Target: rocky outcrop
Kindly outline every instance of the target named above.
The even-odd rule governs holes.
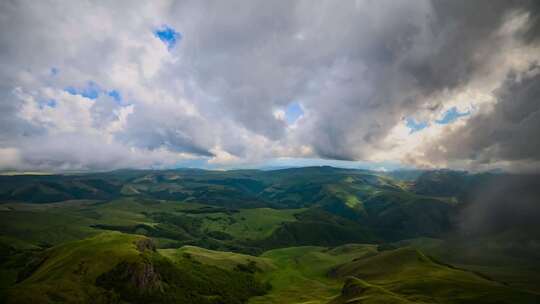
[[[133,285],[140,289],[145,290],[162,290],[161,278],[159,274],[151,263],[141,263],[143,264],[138,264],[134,267],[128,269],[128,271],[131,275],[131,281]]]
[[[131,290],[138,293],[146,293],[158,291],[163,291],[163,288],[160,274],[156,270],[153,264],[149,262],[131,263],[133,262],[121,262],[111,270],[98,277],[96,281],[96,285],[110,290],[113,289],[122,293]]]
[[[359,296],[367,290],[362,284],[359,284],[359,280],[355,278],[351,277],[347,278],[342,289],[341,294],[342,297],[347,298],[355,297]]]
[[[137,250],[142,253],[143,252],[146,250],[151,250],[149,251],[155,252],[156,250],[156,246],[154,242],[151,239],[147,238],[142,238],[144,239],[137,240],[135,243]]]

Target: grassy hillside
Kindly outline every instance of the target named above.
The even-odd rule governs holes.
[[[540,273],[537,220],[538,179],[520,176],[487,174],[478,175],[451,171],[411,172],[395,175],[359,170],[324,167],[312,167],[269,171],[247,170],[225,171],[185,170],[148,171],[126,170],[98,174],[2,177],[0,187],[0,289],[4,302],[21,303],[77,302],[112,303],[184,302],[191,303],[354,303],[536,303],[540,289]]]
[[[154,221],[143,214],[144,210],[154,210],[158,212],[173,211],[186,206],[178,206],[178,204],[165,202],[154,202],[150,204],[142,200],[127,198],[104,203],[99,201],[72,201],[50,204],[4,204],[4,209],[0,211],[0,235],[12,239],[35,246],[47,247],[65,242],[84,238],[101,232],[103,230],[92,228],[92,225],[127,225],[146,224],[153,225]],[[12,243],[15,247],[19,247],[17,243]]]
[[[119,233],[104,233],[94,237],[57,246],[47,250],[34,257],[20,272],[16,284],[2,291],[2,298],[7,303],[116,303],[120,302],[139,303],[232,303],[242,303],[252,296],[264,294],[268,287],[256,280],[248,267],[244,268],[226,269],[198,262],[189,257],[170,259],[155,251],[153,243],[147,238]]]
[[[430,255],[435,256],[440,260],[464,269],[479,272],[493,279],[504,283],[509,286],[534,292],[540,294],[540,252],[537,244],[523,235],[515,232],[481,238],[472,238],[465,240],[454,238],[443,240],[425,238],[400,241],[394,246],[409,246],[417,248]]]
[[[267,272],[275,269],[276,267],[271,259],[230,252],[216,251],[193,246],[185,246],[177,249],[159,249],[158,252],[164,256],[174,261],[176,261],[188,258],[203,264],[215,266],[222,269],[231,270],[237,269],[240,264],[247,267],[252,267],[254,271]]]
[[[305,209],[281,209],[259,208],[253,209],[243,209],[233,213],[218,213],[211,216],[204,216],[204,220],[202,226],[203,230],[224,232],[238,239],[260,239],[268,237],[283,223],[288,222],[293,222],[297,220],[295,215],[305,211]]]
[[[171,303],[181,302],[192,303],[301,303],[535,303],[540,299],[538,294],[504,284],[478,273],[465,270],[440,262],[411,247],[383,250],[383,246],[352,244],[332,248],[310,246],[276,249],[268,251],[259,256],[211,250],[190,246],[174,249],[156,249],[150,239],[141,236],[112,232],[97,235],[87,239],[63,244],[34,254],[18,267],[16,283],[0,291],[6,303],[51,303],[55,302],[78,303],[82,302],[101,303],[114,303],[125,301],[132,303],[146,303],[150,302]]]
[[[353,277],[360,280],[347,281],[341,295],[331,303],[381,303],[386,301],[390,303],[430,303],[434,302],[439,303],[537,303],[540,299],[540,295],[512,288],[476,273],[459,269],[436,261],[413,248],[404,247],[398,249],[380,252],[376,255],[356,260],[342,265],[332,270],[332,276],[344,278]]]
[[[182,170],[148,171],[120,171],[96,174],[37,176],[2,176],[2,185],[0,189],[0,200],[4,202],[21,203],[38,203],[91,200],[104,203],[87,206],[74,204],[75,208],[64,208],[54,215],[64,221],[71,219],[81,219],[85,227],[80,229],[90,233],[87,228],[92,225],[97,228],[133,233],[140,228],[146,231],[155,230],[141,225],[153,226],[158,222],[156,212],[178,213],[184,206],[205,205],[223,209],[219,212],[191,213],[186,215],[199,218],[202,222],[199,227],[202,231],[215,232],[211,237],[221,241],[225,239],[250,240],[268,239],[272,246],[293,245],[335,245],[351,242],[366,242],[378,240],[396,240],[426,235],[439,236],[451,229],[451,219],[455,208],[450,199],[421,195],[412,192],[399,181],[388,176],[369,171],[326,167],[309,167],[269,171],[248,170],[226,171]],[[296,240],[298,231],[316,228],[312,220],[298,220],[298,215],[308,209],[316,209],[349,221],[345,228],[328,221],[319,224],[326,227],[318,232],[331,231],[332,239],[338,234],[343,235],[338,242],[313,242],[314,238]],[[179,241],[201,238],[201,234],[186,230],[179,233],[169,233],[172,228],[162,225],[158,230],[144,234],[170,244]],[[361,231],[362,237],[352,237],[350,230]],[[212,249],[231,248],[214,242]],[[163,202],[177,202],[177,209]],[[57,237],[45,242],[57,245]],[[1,213],[8,218],[14,214]],[[192,244],[205,246],[201,241]],[[5,212],[9,206],[2,206]],[[60,215],[65,210],[68,214]],[[48,215],[54,213],[46,210]]]
[[[347,245],[332,250],[324,247],[315,247],[311,246],[303,247],[293,247],[289,248],[272,250],[264,253],[261,257],[270,260],[275,266],[275,270],[261,274],[261,277],[272,285],[272,288],[268,295],[251,299],[249,303],[326,303],[338,294],[342,285],[342,281],[328,277],[328,271],[338,265],[350,261],[355,258],[370,254],[376,251],[375,245]]]
[[[94,283],[98,276],[110,270],[121,261],[135,262],[140,254],[135,245],[136,241],[141,241],[143,237],[115,233],[99,234],[92,238],[65,244],[50,249],[37,255],[28,262],[17,279],[18,283],[13,287],[7,290],[7,297],[8,303],[47,303],[55,301],[76,302],[79,298],[86,303],[95,298],[98,303],[106,303],[113,295],[95,286]]]

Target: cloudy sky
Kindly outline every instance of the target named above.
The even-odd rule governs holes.
[[[29,1],[0,0],[0,171],[67,171],[184,167],[227,168],[272,165],[333,164],[374,168],[416,167],[421,168],[445,167],[473,170],[502,169],[516,171],[540,170],[540,1],[424,1],[420,0],[298,1]]]

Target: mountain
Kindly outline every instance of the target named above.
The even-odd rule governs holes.
[[[371,242],[383,240],[395,240],[420,236],[439,236],[451,229],[455,204],[445,197],[421,195],[409,190],[409,186],[401,181],[372,171],[334,168],[325,166],[263,171],[256,170],[210,171],[190,169],[159,171],[119,171],[98,174],[55,176],[25,176],[3,177],[3,185],[0,197],[6,202],[45,203],[70,200],[87,200],[112,201],[125,199],[181,201],[185,203],[200,203],[228,209],[240,209],[269,208],[281,210],[308,208],[296,214],[296,220],[283,225],[260,246],[267,248],[275,246],[307,244],[324,245],[337,245],[349,242]],[[106,226],[97,222],[94,227],[129,232],[133,232],[137,227]],[[168,238],[180,240],[197,231],[184,231]],[[161,233],[152,228],[141,227],[151,231],[146,235],[154,236]],[[321,230],[311,236],[305,231]],[[151,217],[156,215],[146,214]]]
[[[494,173],[476,174],[449,170],[413,171],[394,173],[323,166],[262,171],[254,170],[212,171],[194,169],[162,170],[122,170],[93,174],[0,176],[0,295],[9,303],[91,302],[96,303],[188,302],[195,303],[338,303],[419,302],[458,303],[534,303],[540,293],[539,232],[538,226],[540,187],[538,176]]]
[[[331,272],[332,276],[342,277],[346,280],[340,296],[331,302],[332,304],[349,303],[488,303],[537,303],[540,299],[537,294],[514,289],[480,274],[458,268],[439,262],[416,249],[407,247],[379,252],[371,256],[357,259],[334,268]]]
[[[151,240],[143,237],[116,233],[106,233],[90,238],[65,244],[51,248],[41,253],[24,266],[17,279],[18,284],[6,292],[6,303],[40,303],[61,302],[78,303],[82,302],[93,303],[116,303],[120,302],[139,303],[157,302],[163,303],[238,303],[256,295],[264,294],[268,287],[255,279],[250,267],[257,269],[257,263],[250,264],[239,260],[234,271],[198,262],[189,257],[189,253],[185,253],[182,258],[171,259],[157,252]]]

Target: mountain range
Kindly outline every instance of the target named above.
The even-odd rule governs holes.
[[[247,303],[538,303],[540,299],[540,230],[536,221],[539,215],[540,176],[494,172],[477,174],[451,170],[383,172],[322,166],[273,170],[246,170],[212,171],[196,169],[157,170],[121,170],[104,173],[0,176],[0,294],[5,303]]]

